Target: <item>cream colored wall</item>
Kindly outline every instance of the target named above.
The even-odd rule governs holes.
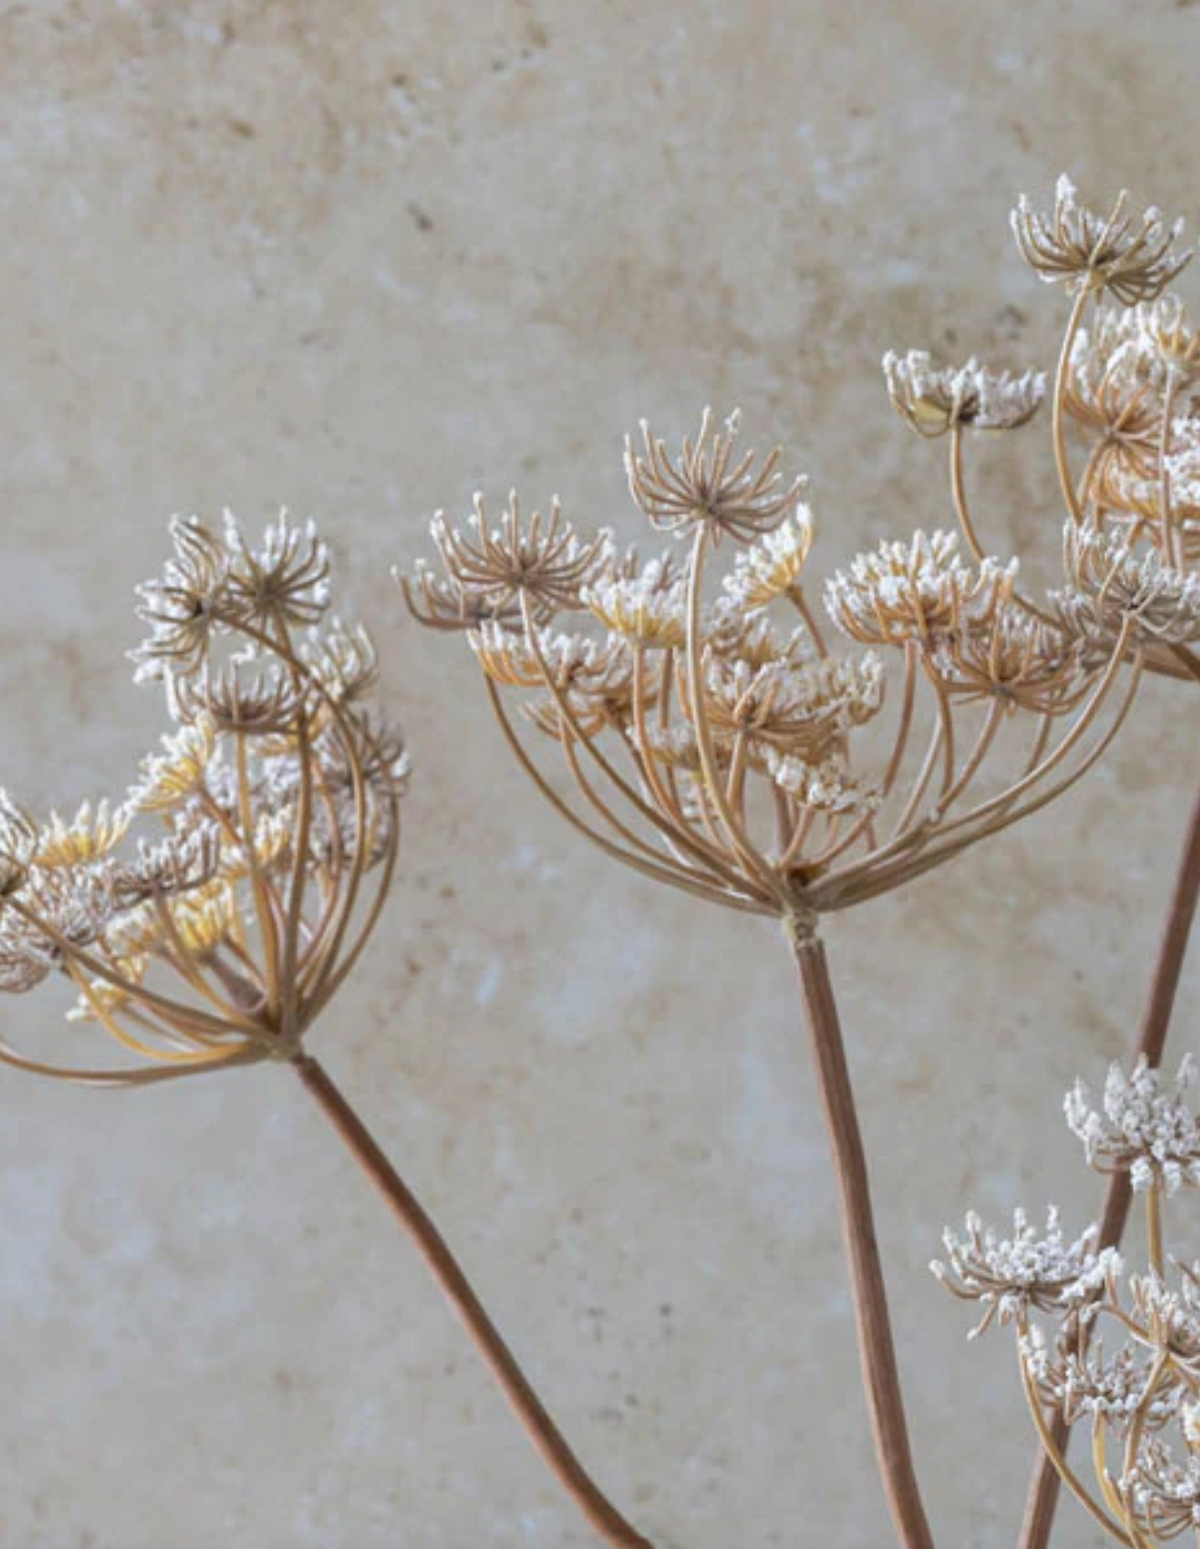
[[[877,359],[891,345],[1049,365],[1061,302],[1019,265],[1006,225],[1016,191],[1045,195],[1062,167],[1102,198],[1126,181],[1141,199],[1196,214],[1200,13],[1185,0],[866,3],[453,3],[42,2],[0,5],[0,778],[31,802],[121,791],[159,727],[154,696],[130,686],[131,586],[160,565],[169,512],[318,513],[336,550],[345,606],[375,627],[416,762],[402,879],[376,948],[314,1042],[440,1219],[580,1450],[662,1549],[890,1543],[865,1431],[826,1153],[787,958],[771,928],[705,910],[616,870],[567,834],[507,761],[464,652],[402,620],[387,570],[421,552],[428,513],[511,485],[634,535],[618,439],[644,413],[674,436],[704,404],[741,405],[752,441],[782,440],[811,475],[821,566],[887,533],[947,520],[940,451],[910,439],[884,400]],[[407,1248],[283,1071],[262,1069],[143,1094],[97,1095],[6,1075],[0,1085],[0,1543],[17,1549],[569,1549],[593,1542],[548,1482]],[[1150,690],[1117,752],[1075,797],[969,859],[828,928],[869,1141],[918,1450],[941,1543],[963,1549],[1012,1543],[1031,1449],[1007,1343],[964,1344],[965,1319],[924,1270],[945,1219],[1053,1197],[1077,1220],[1098,1195],[1057,1118],[1062,1088],[1122,1049],[1135,1019],[1197,757],[1178,694]],[[1043,433],[986,449],[981,485],[990,533],[1054,563],[1058,520]],[[66,1037],[47,999],[5,1004],[3,1029],[50,1053]],[[1069,1507],[1060,1544],[1083,1549],[1096,1535]],[[1194,972],[1177,1036],[1196,1047]]]

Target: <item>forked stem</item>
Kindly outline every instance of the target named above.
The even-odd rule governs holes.
[[[879,1467],[894,1522],[904,1549],[933,1549],[933,1542],[921,1498],[911,1454],[881,1262],[875,1232],[866,1160],[824,946],[810,930],[790,929],[839,1188],[842,1228],[849,1269],[864,1383]]]
[[[315,1058],[302,1053],[292,1063],[305,1087],[416,1246],[434,1278],[458,1316],[542,1458],[592,1526],[614,1549],[652,1549],[651,1545],[623,1517],[591,1479],[552,1420],[478,1298],[437,1228],[321,1064]]]
[[[1189,818],[1182,853],[1159,950],[1136,1051],[1153,1068],[1161,1064],[1175,1000],[1200,893],[1200,793],[1198,789]],[[1039,1450],[1032,1477],[1018,1549],[1047,1549],[1059,1497],[1059,1475],[1043,1448]],[[1108,1186],[1101,1225],[1100,1246],[1120,1246],[1133,1197],[1127,1172],[1113,1174]],[[1061,1452],[1066,1451],[1071,1429],[1058,1412],[1048,1421],[1054,1441]]]

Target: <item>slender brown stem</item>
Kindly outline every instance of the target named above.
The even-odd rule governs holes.
[[[878,1462],[896,1529],[904,1549],[934,1549],[921,1498],[911,1455],[880,1256],[875,1234],[867,1166],[824,946],[812,933],[796,930],[792,939],[839,1186],[843,1235],[848,1260],[864,1382]]]
[[[1161,1063],[1182,968],[1200,894],[1200,790],[1192,808],[1136,1050],[1154,1068]],[[1041,1448],[1032,1477],[1018,1549],[1045,1549],[1050,1537],[1059,1495],[1059,1474]],[[1102,1246],[1119,1246],[1123,1235],[1132,1199],[1128,1174],[1119,1172],[1111,1178],[1105,1199],[1100,1241]],[[1056,1446],[1065,1453],[1071,1429],[1057,1412],[1049,1421]]]
[[[542,1458],[601,1537],[618,1549],[651,1549],[651,1545],[621,1515],[591,1479],[555,1425],[487,1313],[436,1227],[323,1067],[315,1058],[301,1053],[293,1062],[299,1077],[369,1179],[373,1183],[411,1239],[467,1331]]]

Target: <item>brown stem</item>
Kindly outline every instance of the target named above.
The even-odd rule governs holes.
[[[651,1545],[621,1515],[591,1479],[555,1425],[505,1343],[437,1229],[321,1064],[309,1055],[300,1054],[293,1062],[299,1077],[371,1182],[375,1185],[417,1249],[482,1356],[542,1458],[601,1537],[618,1549],[652,1549]]]
[[[792,939],[839,1186],[843,1236],[849,1265],[861,1364],[877,1457],[895,1526],[904,1549],[934,1549],[920,1494],[911,1455],[881,1263],[875,1234],[867,1166],[824,946],[813,934],[797,929]]]
[[[1157,958],[1136,1051],[1153,1068],[1161,1063],[1176,995],[1200,892],[1200,791],[1191,810],[1179,866]],[[1059,1496],[1059,1475],[1043,1450],[1039,1449],[1031,1480],[1018,1549],[1047,1549]],[[1101,1224],[1100,1246],[1119,1246],[1124,1232],[1132,1197],[1128,1174],[1114,1173],[1108,1185]],[[1065,1453],[1071,1429],[1058,1411],[1048,1420],[1056,1445]]]

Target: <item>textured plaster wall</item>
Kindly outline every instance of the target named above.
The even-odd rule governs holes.
[[[705,404],[742,406],[752,441],[782,440],[808,472],[826,563],[887,533],[947,519],[940,454],[908,437],[883,398],[876,362],[886,346],[982,351],[1009,365],[1049,364],[1062,311],[1016,260],[1005,222],[1015,192],[1045,193],[1062,167],[1102,198],[1126,181],[1141,198],[1196,215],[1200,13],[1186,0],[867,3],[467,3],[5,0],[0,14],[0,780],[34,802],[121,792],[160,726],[154,696],[129,685],[131,586],[160,565],[169,512],[318,513],[337,553],[345,608],[372,622],[416,761],[402,876],[377,946],[315,1042],[440,1220],[581,1452],[662,1549],[889,1543],[867,1440],[825,1146],[786,956],[772,928],[705,910],[615,869],[566,833],[506,760],[465,654],[402,621],[387,570],[420,552],[430,511],[512,485],[634,534],[618,439],[644,413],[675,436]],[[409,1250],[283,1070],[261,1069],[148,1093],[97,1095],[9,1075],[0,1081],[0,1538],[3,1549],[571,1549],[594,1542],[542,1472]],[[1077,1070],[1096,1075],[1131,1035],[1193,777],[1197,736],[1175,693],[1148,691],[1120,748],[1074,798],[967,860],[828,928],[868,1136],[917,1446],[941,1543],[972,1549],[1013,1543],[1031,1448],[1007,1345],[965,1346],[963,1318],[924,1271],[945,1219],[1053,1197],[1078,1217],[1098,1195],[1058,1122],[1060,1093]],[[1058,523],[1044,434],[986,450],[980,480],[990,533],[1053,560]],[[4,1030],[51,1053],[68,1037],[41,996],[3,1006]],[[1068,1506],[1060,1543],[1083,1549],[1097,1534]],[[1178,1037],[1196,1046],[1196,980],[1188,976]]]

